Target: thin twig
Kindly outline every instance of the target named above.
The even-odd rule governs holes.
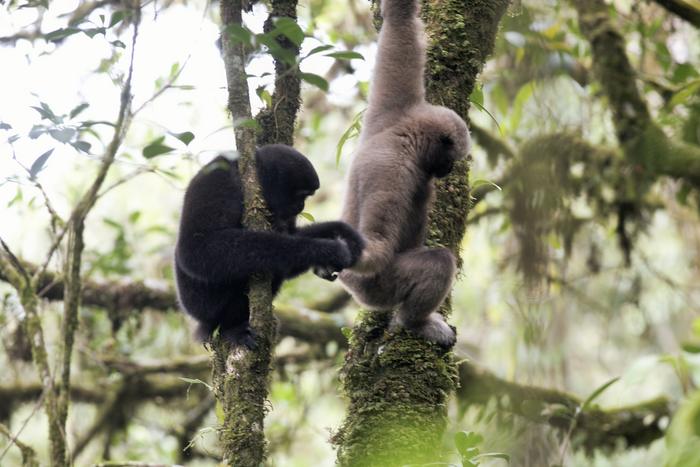
[[[0,237],[0,244],[7,255],[11,263],[18,273],[22,275],[28,285],[30,282],[30,277],[26,270],[23,266],[19,260],[11,250],[2,237]]]
[[[4,425],[0,424],[0,432],[3,432],[10,439],[10,443],[6,447],[0,455],[0,462],[3,459],[13,444],[18,445],[24,456],[25,449],[31,450],[32,448],[18,441],[18,438],[26,427],[31,419],[39,409],[43,403],[46,388],[44,388],[32,411],[25,419],[20,427],[14,435],[11,435]]]
[[[147,173],[156,173],[155,169],[151,167],[142,167],[126,175],[96,195],[97,200],[102,197],[114,189],[124,184],[140,175]]]

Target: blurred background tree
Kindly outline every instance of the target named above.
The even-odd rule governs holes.
[[[480,451],[509,453],[511,465],[700,466],[700,279],[700,33],[700,7],[693,1],[514,0],[501,20],[494,51],[470,96],[456,96],[469,105],[473,139],[472,206],[462,250],[463,269],[452,296],[460,386],[450,402],[445,440],[438,460],[456,465],[503,465],[503,458],[474,458]],[[204,2],[6,1],[0,8],[0,203],[2,215],[0,358],[5,375],[0,385],[0,465],[73,461],[80,466],[109,460],[214,465],[222,458],[216,432],[220,415],[209,387],[209,355],[193,341],[187,318],[176,310],[171,272],[172,250],[182,194],[191,176],[216,154],[236,148],[229,118],[223,63],[216,45],[220,21],[217,6]],[[333,465],[336,456],[328,440],[340,427],[346,407],[337,378],[348,344],[345,335],[359,308],[337,287],[307,274],[287,284],[275,301],[280,327],[266,428],[270,465]],[[376,36],[370,5],[362,1],[309,0],[297,7],[299,28],[281,33],[301,45],[298,57],[290,59],[301,80],[301,105],[294,133],[295,146],[312,158],[323,185],[306,210],[319,221],[338,218],[342,188],[366,99]],[[247,68],[254,112],[275,107],[275,58],[281,54],[264,34],[269,5],[257,2],[243,20],[256,45]],[[477,65],[451,57],[451,71]]]

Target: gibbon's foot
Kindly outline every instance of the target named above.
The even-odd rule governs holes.
[[[394,329],[401,327],[420,336],[429,341],[433,342],[446,349],[452,348],[456,341],[456,333],[453,327],[446,323],[442,315],[434,311],[428,316],[426,320],[421,322],[403,323],[399,313],[395,315],[390,325],[390,329]]]
[[[221,338],[234,346],[242,346],[252,350],[256,348],[255,335],[247,322],[243,324],[229,328],[224,328],[220,329]]]

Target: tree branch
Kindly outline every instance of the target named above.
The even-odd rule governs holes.
[[[639,176],[635,183],[635,191],[642,191],[660,175],[664,175],[686,180],[700,190],[700,148],[668,137],[652,118],[645,100],[637,87],[635,72],[626,53],[625,40],[611,21],[607,6],[603,0],[570,0],[578,13],[579,24],[583,34],[591,44],[594,66],[598,81],[608,99],[612,113],[618,139],[630,164],[637,169]]]
[[[132,314],[141,312],[147,309],[164,312],[179,312],[175,293],[171,290],[149,287],[140,282],[123,282],[117,281],[100,283],[86,279],[83,283],[81,302],[85,305],[107,310],[113,323],[118,325]],[[280,304],[275,311],[279,324],[279,331],[282,336],[291,336],[306,342],[324,344],[330,341],[335,341],[342,347],[347,346],[347,340],[341,331],[341,327],[350,325],[340,316],[331,316],[323,312],[318,312],[308,309],[300,312]],[[64,294],[64,284],[61,276],[47,271],[39,277],[38,288],[41,292],[39,296],[52,301],[62,301]],[[11,282],[8,271],[0,267],[0,280],[6,282]],[[36,266],[22,261],[23,266],[31,273],[36,270]],[[3,264],[0,257],[0,266]]]
[[[278,143],[292,145],[296,117],[301,103],[300,94],[300,81],[298,64],[290,65],[275,57],[275,89],[271,99],[271,103],[269,107],[262,110],[256,117],[261,127],[261,131],[258,135],[257,141],[259,145]],[[296,21],[297,17],[296,9],[298,0],[272,0],[270,13],[264,25],[265,32],[271,31],[274,27],[274,19],[281,17],[287,17]],[[295,56],[299,56],[299,48],[294,43],[284,36],[280,36],[275,39],[282,48],[288,50]]]
[[[669,400],[661,397],[629,406],[603,410],[597,407],[582,411],[575,417],[576,409],[583,407],[584,401],[580,398],[567,392],[525,385],[520,385],[500,378],[492,373],[469,362],[462,362],[459,366],[460,387],[457,392],[461,406],[467,406],[471,404],[485,405],[492,400],[497,401],[498,410],[505,410],[536,423],[544,423],[566,434],[572,425],[572,420],[577,417],[572,434],[577,444],[591,454],[595,448],[613,449],[618,446],[620,441],[624,441],[627,447],[644,446],[664,436],[662,425],[663,420],[671,416]]]
[[[249,304],[250,324],[255,334],[256,349],[232,348],[220,339],[214,342],[213,371],[214,392],[223,409],[223,427],[218,434],[222,446],[224,462],[245,467],[256,467],[265,461],[267,447],[263,429],[267,403],[271,358],[275,340],[276,324],[272,309],[272,298],[269,274],[253,276],[249,282]],[[256,144],[254,130],[248,125],[240,125],[240,122],[251,120],[250,98],[245,65],[247,58],[245,45],[234,40],[229,34],[229,27],[242,27],[242,11],[243,5],[241,0],[221,0],[220,11],[223,25],[222,46],[228,90],[228,108],[233,119],[237,150],[239,154],[238,165],[243,188],[244,208],[243,224],[245,228],[256,230],[269,230],[268,213],[257,177],[255,160]],[[275,11],[295,15],[296,0],[274,0],[271,18]],[[286,142],[291,144],[291,132]],[[272,19],[268,18],[268,28]]]
[[[681,18],[697,27],[700,27],[700,10],[696,1],[680,0],[653,0],[657,3],[662,6],[667,10],[675,14]]]
[[[132,18],[133,31],[131,45],[131,54],[127,74],[120,96],[120,105],[113,135],[94,180],[91,185],[81,198],[71,214],[68,226],[68,240],[64,278],[65,282],[64,301],[64,312],[61,330],[63,358],[60,382],[58,389],[57,423],[61,431],[65,433],[65,426],[68,413],[70,386],[72,353],[75,333],[78,323],[78,311],[80,307],[82,295],[81,291],[82,285],[81,269],[84,246],[84,237],[85,219],[95,204],[100,190],[110,169],[127,131],[131,120],[131,88],[141,12],[139,1],[132,1],[130,7],[133,13]],[[58,465],[67,465],[71,462],[66,457],[65,437],[63,442],[52,446],[52,462]]]
[[[23,467],[39,467],[36,454],[33,448],[29,446],[18,440],[16,435],[13,435],[10,431],[4,424],[0,423],[0,433],[8,438],[11,444],[14,444],[20,450],[22,458],[22,463]],[[0,455],[0,460],[2,457]]]
[[[467,360],[461,360],[458,366],[459,388],[456,395],[462,406],[477,405],[486,406],[492,399],[498,402],[497,408],[517,415],[535,423],[546,424],[563,432],[568,431],[572,414],[577,406],[582,406],[582,399],[564,391],[519,384],[500,378],[491,372]],[[574,438],[581,438],[580,445],[589,452],[598,447],[613,448],[620,439],[633,446],[643,446],[663,436],[659,423],[664,417],[671,417],[670,404],[665,398],[657,398],[629,406],[610,409],[594,408],[579,414],[574,431]],[[176,360],[136,362],[132,360],[105,358],[101,360],[105,365],[130,377],[138,377],[133,385],[137,389],[128,393],[128,403],[147,402],[156,398],[175,399],[186,396],[190,384],[181,380],[163,381],[156,374],[184,375],[190,378],[205,374],[208,369],[206,356],[195,356]],[[316,336],[319,344],[332,341],[338,336],[342,336],[341,328],[347,324],[325,314],[318,314],[305,320],[298,321],[293,317],[295,310],[287,307],[285,314],[310,336]],[[36,400],[44,390],[39,382],[12,386],[0,386],[0,413],[10,413],[19,404]],[[104,404],[115,390],[99,385],[95,387],[75,383],[71,388],[71,399],[82,402]],[[311,313],[305,310],[301,315]],[[508,397],[507,403],[502,399]]]

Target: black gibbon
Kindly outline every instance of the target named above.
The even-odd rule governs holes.
[[[242,227],[243,195],[237,161],[219,157],[204,167],[191,181],[185,195],[175,253],[175,267],[178,296],[181,307],[199,323],[196,337],[206,342],[218,326],[223,338],[234,344],[254,347],[254,338],[249,327],[248,296],[248,282],[251,275],[260,272],[272,274],[272,292],[277,293],[283,281],[316,266],[332,271],[339,271],[354,264],[361,254],[364,242],[353,228],[342,222],[327,222],[296,229],[296,217],[304,208],[305,199],[319,189],[319,179],[310,161],[299,152],[285,145],[266,145],[256,151],[256,169],[269,212],[273,231],[253,231]]]
[[[372,81],[368,107],[364,119],[358,148],[350,170],[342,219],[358,230],[367,243],[358,263],[340,273],[340,280],[358,302],[371,309],[386,309],[398,306],[398,311],[392,321],[392,327],[401,326],[445,347],[453,345],[456,337],[453,330],[436,311],[449,292],[456,272],[456,262],[452,253],[444,248],[428,248],[424,246],[429,208],[434,197],[433,179],[445,176],[450,173],[456,161],[469,153],[470,139],[465,122],[453,111],[445,107],[431,105],[425,101],[424,72],[426,57],[423,24],[418,15],[418,0],[383,0],[381,5],[383,22],[379,37],[377,60]]]

